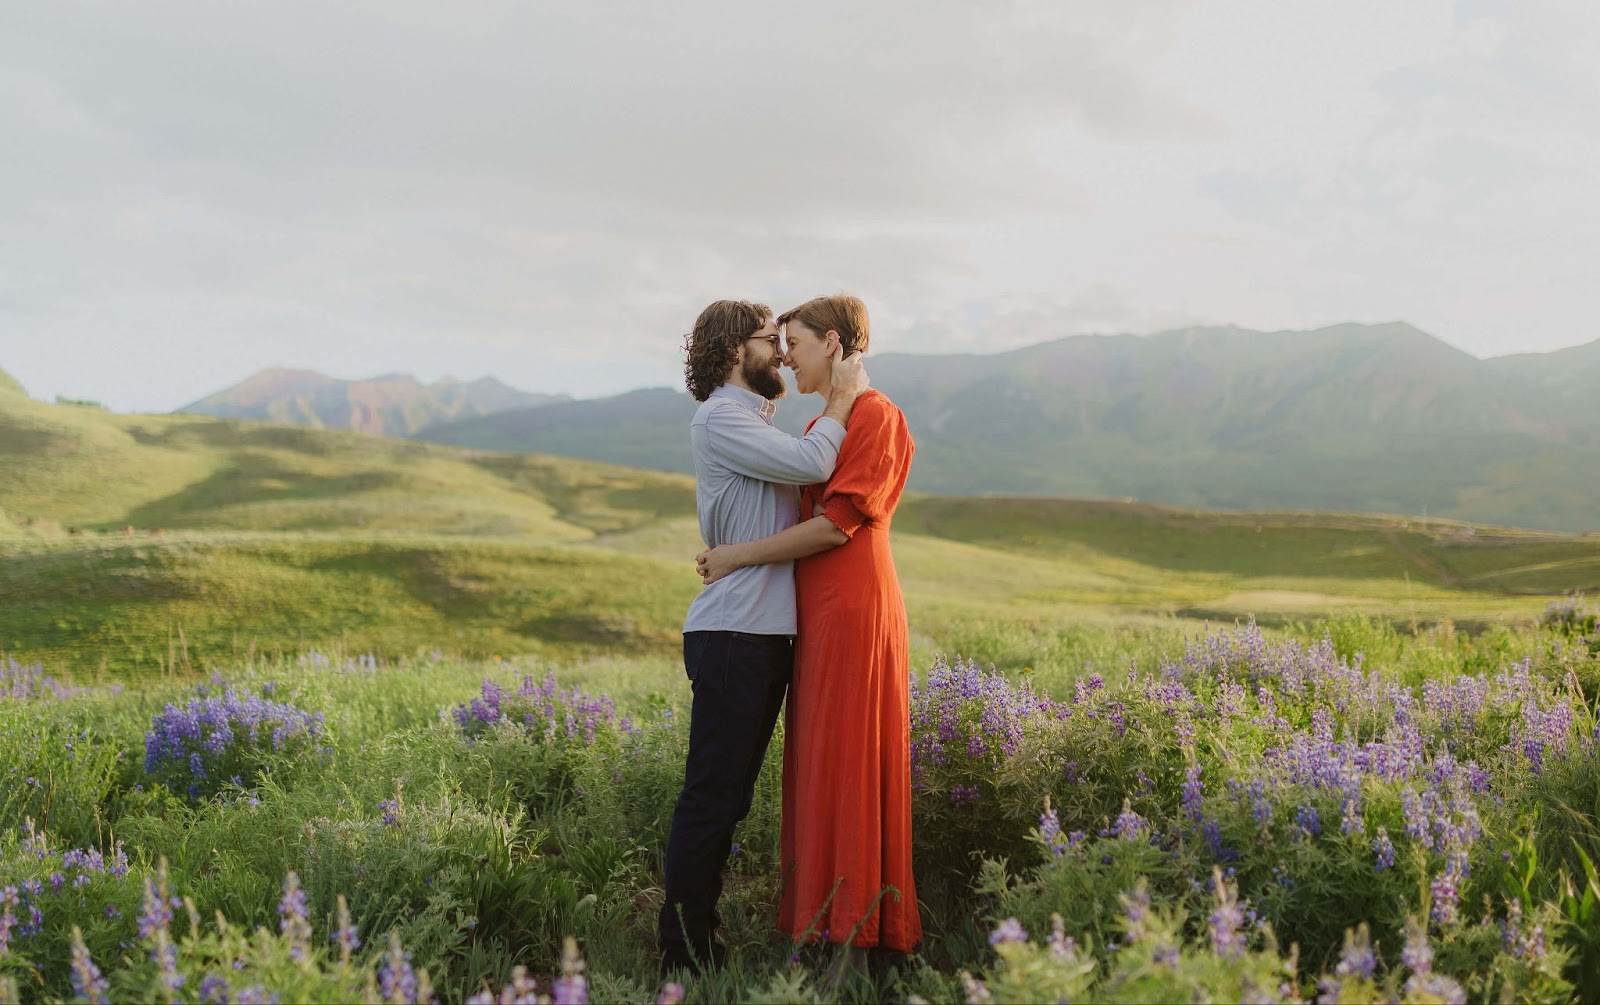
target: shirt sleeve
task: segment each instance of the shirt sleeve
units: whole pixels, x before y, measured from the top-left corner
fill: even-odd
[[[852,415],[850,430],[842,448],[834,475],[822,492],[823,514],[849,537],[868,522],[880,522],[890,517],[904,488],[915,448],[901,412],[885,400],[858,403]]]
[[[778,484],[801,485],[825,481],[834,473],[842,442],[846,441],[845,428],[831,417],[820,417],[802,439],[776,428],[734,402],[711,409],[705,420],[705,445],[710,455],[736,473]]]

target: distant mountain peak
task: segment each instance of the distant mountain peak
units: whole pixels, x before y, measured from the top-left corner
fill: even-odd
[[[351,429],[375,435],[405,437],[437,423],[541,405],[566,398],[518,391],[491,377],[465,383],[450,376],[425,386],[411,374],[390,373],[363,380],[343,380],[305,369],[271,368],[262,370],[234,386],[189,404],[178,411],[224,418],[245,419],[314,427]]]

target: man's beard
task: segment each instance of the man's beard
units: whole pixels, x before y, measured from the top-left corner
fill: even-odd
[[[767,363],[757,365],[747,358],[742,364],[741,372],[747,385],[756,393],[769,400],[777,400],[785,395],[786,387],[780,375]]]

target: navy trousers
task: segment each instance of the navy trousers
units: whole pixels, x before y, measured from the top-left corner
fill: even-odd
[[[693,695],[689,747],[684,783],[674,811],[665,854],[665,901],[659,917],[659,939],[664,956],[669,964],[700,965],[720,961],[721,950],[713,941],[720,920],[716,910],[735,827],[750,811],[754,787],[792,676],[793,646],[790,637],[722,631],[684,633],[684,660]]]

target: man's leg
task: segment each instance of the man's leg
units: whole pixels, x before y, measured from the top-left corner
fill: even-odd
[[[754,778],[750,768],[753,759],[757,769],[770,739],[775,716],[767,713],[775,680],[780,688],[786,683],[790,664],[788,639],[727,632],[694,632],[685,634],[685,665],[694,692],[684,786],[674,812],[665,858],[665,900],[659,921],[660,941],[667,966],[688,965],[691,959],[702,965],[713,962],[713,935],[718,923],[715,909],[735,827],[749,809]]]

